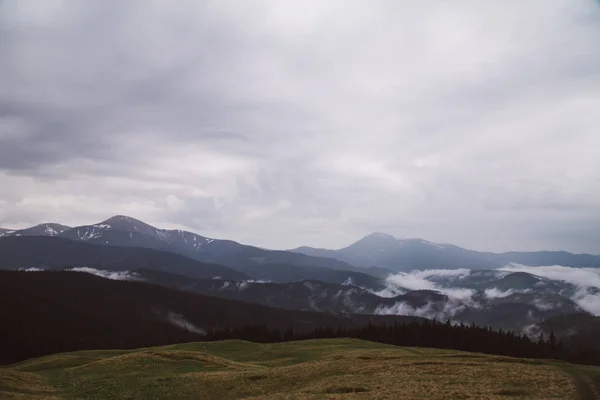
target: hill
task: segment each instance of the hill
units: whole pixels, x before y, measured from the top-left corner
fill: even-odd
[[[376,266],[397,271],[402,271],[436,269],[492,269],[502,267],[510,263],[515,263],[533,266],[559,265],[577,267],[600,267],[600,257],[587,254],[575,254],[563,251],[515,252],[497,253],[481,252],[465,249],[451,244],[431,242],[420,238],[401,239],[384,233],[373,233],[340,250],[319,249],[308,247],[301,247],[289,250],[315,257],[329,257],[355,265],[365,267]]]
[[[312,330],[326,325],[351,327],[362,326],[368,323],[383,323],[411,321],[416,318],[397,316],[392,317],[360,315],[345,316],[278,309],[242,302],[206,296],[139,282],[110,280],[84,273],[60,271],[27,272],[21,271],[0,271],[0,364],[49,353],[82,349],[131,348],[195,340],[199,340],[198,334],[220,327],[235,327],[262,324],[270,328],[285,329],[292,327],[299,332]]]
[[[432,398],[458,399],[471,398],[573,398],[592,399],[600,387],[600,368],[579,366],[562,363],[423,348],[398,347],[353,339],[324,339],[272,344],[260,344],[237,340],[185,344],[132,350],[92,351],[58,354],[25,361],[0,370],[0,397],[30,396],[34,398],[89,399],[123,398],[136,399],[161,399],[290,398],[317,399],[346,397],[387,399]]]

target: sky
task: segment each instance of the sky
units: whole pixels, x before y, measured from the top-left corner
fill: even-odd
[[[72,226],[98,222],[121,213],[161,227],[187,229],[209,237],[230,239],[269,248],[285,249],[304,245],[338,249],[375,230],[404,238],[415,237],[489,251],[555,249],[600,254],[600,4],[592,0],[384,1],[326,0],[171,1],[2,0],[0,6],[0,228],[20,228],[43,222],[61,222]]]

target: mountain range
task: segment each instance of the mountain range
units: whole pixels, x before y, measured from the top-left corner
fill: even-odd
[[[378,324],[411,321],[418,318],[401,316],[340,315],[279,309],[256,304],[213,297],[140,282],[129,282],[105,279],[85,273],[62,271],[23,272],[19,271],[0,271],[0,364],[12,362],[33,356],[39,356],[49,349],[53,352],[100,348],[127,348],[156,345],[200,340],[198,334],[221,327],[235,328],[251,325],[263,325],[269,328],[287,329],[291,327],[300,332],[326,326],[359,327],[369,323]]]
[[[110,271],[127,271],[144,268],[176,274],[195,279],[207,279],[268,280],[278,282],[289,282],[307,279],[314,279],[332,283],[341,283],[351,281],[370,289],[379,290],[384,287],[383,279],[364,273],[320,267],[301,266],[289,264],[270,263],[258,265],[250,263],[244,267],[233,268],[214,263],[199,261],[180,254],[150,248],[92,244],[87,242],[71,240],[60,237],[38,236],[11,236],[0,238],[0,269],[14,270],[21,269],[67,269],[77,267],[87,267]]]
[[[267,312],[286,322],[281,313],[293,313],[286,321],[305,321],[309,314],[324,313],[329,316],[313,317],[320,321],[335,322],[341,317],[364,322],[375,315],[394,317],[399,315],[471,323],[518,331],[536,332],[561,327],[561,335],[568,338],[571,333],[562,321],[582,321],[577,328],[591,338],[597,331],[597,304],[600,299],[600,290],[591,270],[576,270],[590,275],[590,285],[581,279],[569,283],[556,274],[545,278],[530,268],[523,269],[523,265],[540,266],[600,267],[600,256],[562,252],[518,252],[494,253],[473,251],[449,244],[431,242],[423,239],[400,239],[384,233],[373,233],[342,249],[332,250],[303,247],[286,251],[264,249],[227,240],[209,238],[188,231],[157,228],[133,218],[119,215],[95,224],[71,227],[55,223],[45,223],[21,230],[0,229],[0,270],[55,270],[67,272],[50,273],[16,272],[6,275],[24,289],[37,291],[44,280],[52,279],[53,293],[81,294],[59,283],[61,277],[72,283],[92,284],[93,288],[119,288],[118,298],[134,313],[141,304],[122,289],[128,287],[150,299],[153,293],[167,293],[168,298],[181,296],[194,304],[200,296],[209,296],[215,304],[248,304],[250,312]],[[149,313],[141,325],[128,324],[133,331],[152,329],[165,335],[175,335],[165,313],[158,320]],[[109,317],[89,314],[81,308],[73,311],[83,320],[90,319],[95,325]],[[56,304],[49,295],[42,300],[59,310],[71,312],[67,303]],[[109,279],[91,281],[74,272],[83,272]],[[144,308],[165,310],[162,304],[150,301]],[[171,310],[179,316],[184,309],[167,300]],[[131,286],[116,286],[108,280],[133,281]],[[232,324],[231,319],[214,317],[214,324]],[[21,301],[35,313],[35,301]],[[20,316],[5,312],[7,320],[19,320]],[[200,312],[193,323],[206,321]],[[213,304],[204,299],[201,306]],[[164,289],[146,289],[158,285]],[[185,308],[185,316],[193,310]]]
[[[600,256],[587,254],[575,254],[563,251],[510,252],[500,253],[480,252],[462,248],[451,244],[437,243],[418,238],[402,239],[383,233],[373,233],[342,249],[334,250],[301,247],[287,251],[268,250],[231,241],[208,238],[188,231],[160,229],[133,218],[122,215],[118,215],[96,224],[71,227],[55,223],[46,223],[22,230],[0,229],[0,237],[29,236],[53,236],[95,244],[147,248],[179,254],[201,262],[219,264],[242,271],[260,269],[266,265],[276,268],[283,266],[320,267],[367,274],[383,278],[394,271],[402,271],[434,269],[492,269],[515,263],[533,266],[558,265],[577,267],[600,267]]]
[[[204,237],[188,231],[160,229],[133,218],[119,215],[95,224],[73,227],[50,223],[41,224],[34,227],[20,230],[11,230],[5,229],[0,233],[0,237],[43,236],[59,237],[94,244],[133,247],[140,247],[171,252],[206,263],[215,263],[241,270],[267,264],[292,265],[302,267],[323,267],[338,270],[359,272],[377,276],[386,276],[390,271],[379,268],[370,268],[366,270],[332,258],[315,257],[293,252],[261,249],[257,247],[245,245],[229,240],[221,240]]]
[[[350,315],[366,314],[375,315],[406,315],[469,323],[519,331],[548,318],[578,313],[587,314],[577,303],[569,298],[577,292],[573,285],[559,281],[544,280],[526,273],[506,273],[499,271],[474,271],[458,280],[449,280],[438,290],[412,290],[400,289],[394,294],[385,291],[376,291],[348,283],[341,284],[312,280],[306,280],[286,283],[251,280],[211,279],[197,279],[147,268],[142,268],[118,273],[90,268],[73,268],[78,272],[84,272],[110,279],[136,281],[159,285],[183,291],[197,293],[214,297],[251,303],[282,309]],[[457,298],[456,291],[462,292]],[[535,283],[544,282],[543,286]]]
[[[376,266],[397,271],[423,270],[430,269],[490,269],[499,268],[511,263],[516,263],[531,266],[561,265],[575,267],[600,267],[600,256],[587,254],[575,254],[563,251],[510,252],[500,253],[480,252],[466,249],[450,244],[432,242],[422,239],[400,239],[384,233],[372,233],[347,247],[337,250],[322,249],[307,247],[300,247],[289,251],[305,254],[314,257],[330,257],[357,266]]]

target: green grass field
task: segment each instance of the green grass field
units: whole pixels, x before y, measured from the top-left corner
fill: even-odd
[[[368,399],[596,399],[600,390],[600,368],[574,365],[556,362],[514,358],[436,349],[398,347],[351,339],[333,339],[270,344],[257,344],[240,340],[186,344],[126,351],[84,351],[60,354],[29,360],[0,369],[0,399],[305,399],[361,398]]]

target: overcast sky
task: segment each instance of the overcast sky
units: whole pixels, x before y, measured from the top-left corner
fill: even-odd
[[[592,0],[353,1],[349,0],[278,1],[166,1],[5,0],[0,2],[0,227],[17,228],[50,221],[74,225],[98,222],[116,214],[125,214],[162,227],[184,228],[210,237],[225,238],[270,248],[288,248],[304,245],[339,248],[371,232],[378,231],[492,251],[554,249],[600,253],[600,5]]]

